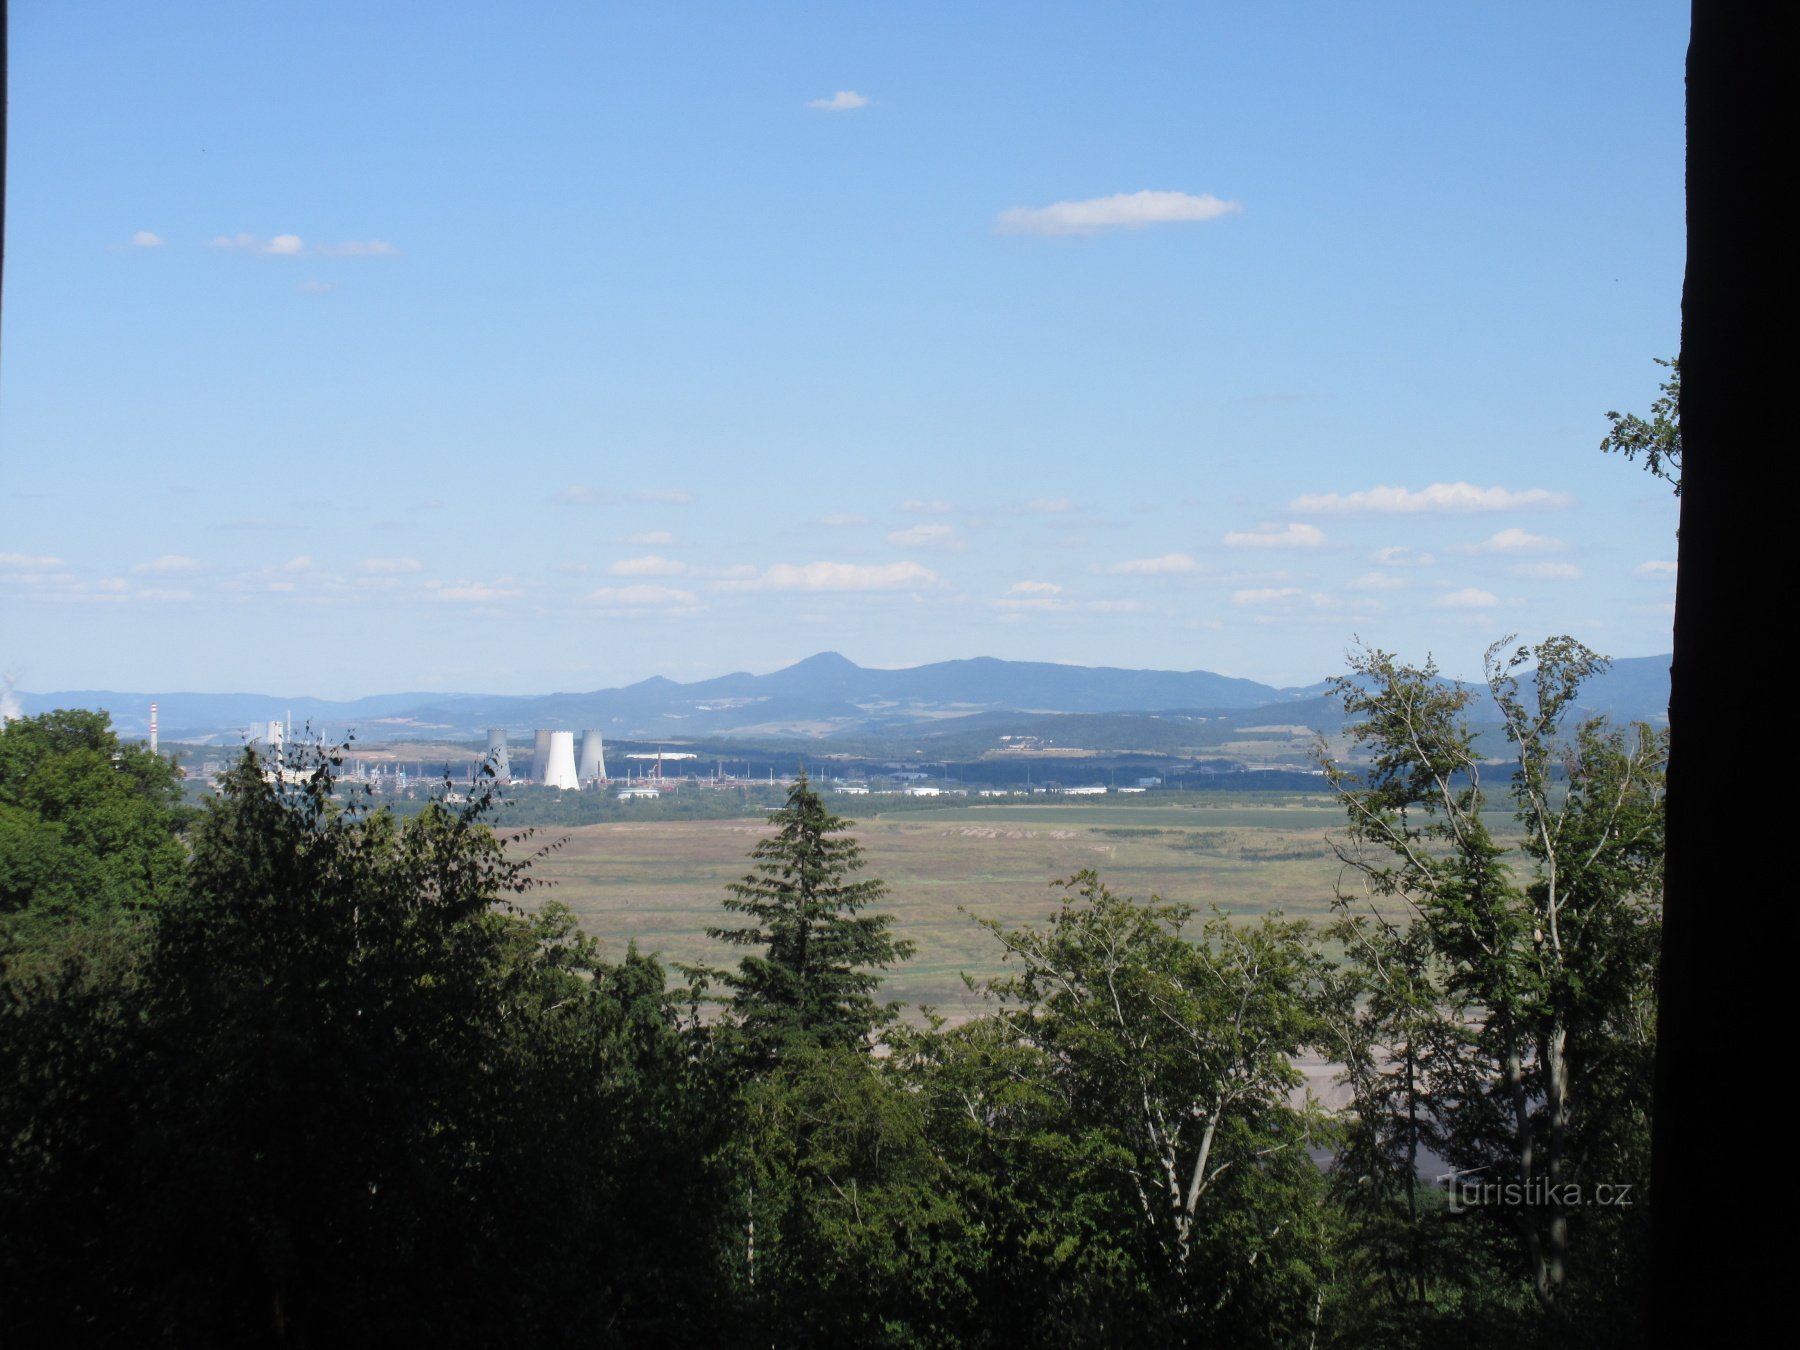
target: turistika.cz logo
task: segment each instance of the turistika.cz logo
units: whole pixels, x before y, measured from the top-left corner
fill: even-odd
[[[1603,1182],[1589,1187],[1573,1182],[1553,1182],[1543,1177],[1520,1180],[1498,1180],[1481,1176],[1487,1169],[1483,1167],[1451,1171],[1435,1178],[1448,1192],[1450,1213],[1461,1213],[1480,1206],[1512,1208],[1554,1208],[1571,1209],[1592,1206],[1630,1207],[1636,1183]]]

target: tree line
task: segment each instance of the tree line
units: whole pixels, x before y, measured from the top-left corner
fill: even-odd
[[[721,902],[718,963],[673,969],[634,948],[608,954],[556,903],[533,904],[532,847],[502,844],[485,800],[431,806],[406,821],[338,785],[329,753],[287,782],[246,754],[205,810],[184,810],[168,763],[115,739],[103,715],[65,711],[7,724],[0,747],[0,1344],[342,1345],[1401,1346],[1632,1343],[1639,1329],[1662,854],[1663,733],[1569,719],[1577,692],[1601,658],[1561,638],[1489,654],[1491,686],[1511,747],[1505,767],[1479,758],[1465,717],[1473,694],[1380,651],[1362,651],[1338,686],[1366,758],[1326,767],[1346,811],[1335,922],[1322,926],[1121,896],[1091,871],[1060,881],[1046,921],[1014,928],[982,919],[1007,962],[1004,977],[972,985],[980,1014],[956,1023],[880,999],[882,973],[912,956],[850,830],[802,776]],[[1304,1092],[1297,1062],[1310,1053],[1339,1064],[1348,1107],[1330,1112]],[[1484,823],[1504,800],[1518,827],[1500,838]]]

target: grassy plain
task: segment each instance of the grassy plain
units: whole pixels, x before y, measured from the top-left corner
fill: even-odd
[[[1342,811],[1323,796],[1297,796],[1269,804],[1242,804],[1225,798],[1217,804],[959,805],[925,811],[868,812],[852,830],[867,852],[868,872],[891,886],[885,908],[897,916],[899,933],[918,944],[918,955],[888,976],[885,993],[910,1003],[930,1003],[952,1017],[976,1009],[959,972],[985,977],[1002,972],[998,946],[971,916],[995,917],[1010,925],[1043,922],[1058,907],[1051,881],[1093,867],[1115,892],[1219,908],[1246,919],[1277,909],[1292,917],[1323,918],[1328,912],[1340,867],[1325,836],[1342,828]],[[564,840],[533,872],[553,885],[532,895],[568,904],[615,955],[631,940],[672,960],[730,963],[737,954],[704,936],[706,926],[721,922],[724,886],[746,873],[748,852],[768,828],[760,819],[603,823],[541,832],[533,842]]]

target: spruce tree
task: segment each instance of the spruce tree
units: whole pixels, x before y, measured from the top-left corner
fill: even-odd
[[[749,920],[744,927],[708,929],[709,936],[754,950],[743,956],[736,971],[723,973],[720,979],[731,990],[730,1009],[754,1057],[772,1063],[784,1049],[804,1044],[845,1048],[865,1045],[869,1032],[893,1016],[898,1004],[878,1004],[873,996],[882,979],[877,972],[911,956],[914,945],[892,935],[892,915],[864,913],[888,892],[881,880],[855,877],[863,866],[861,845],[844,833],[853,822],[833,815],[802,773],[789,792],[785,806],[770,817],[778,832],[755,846],[751,873],[729,887],[724,908]]]

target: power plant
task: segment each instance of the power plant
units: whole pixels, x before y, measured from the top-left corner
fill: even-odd
[[[582,730],[579,759],[576,754],[575,732],[546,729],[535,729],[529,778],[542,785],[572,791],[587,783],[604,782],[607,778],[602,733],[597,729]],[[504,728],[489,728],[486,733],[485,762],[491,767],[495,781],[502,784],[513,782],[507,733]]]
[[[505,784],[512,779],[506,732],[502,727],[487,730],[485,758],[490,767],[495,782]]]
[[[574,752],[574,733],[570,731],[540,731],[536,736],[549,738],[547,756],[538,775],[538,781],[544,786],[568,790],[579,789],[580,782],[577,776]]]
[[[606,780],[607,776],[601,730],[590,728],[583,731],[579,758],[577,766],[577,776],[582,781]]]

